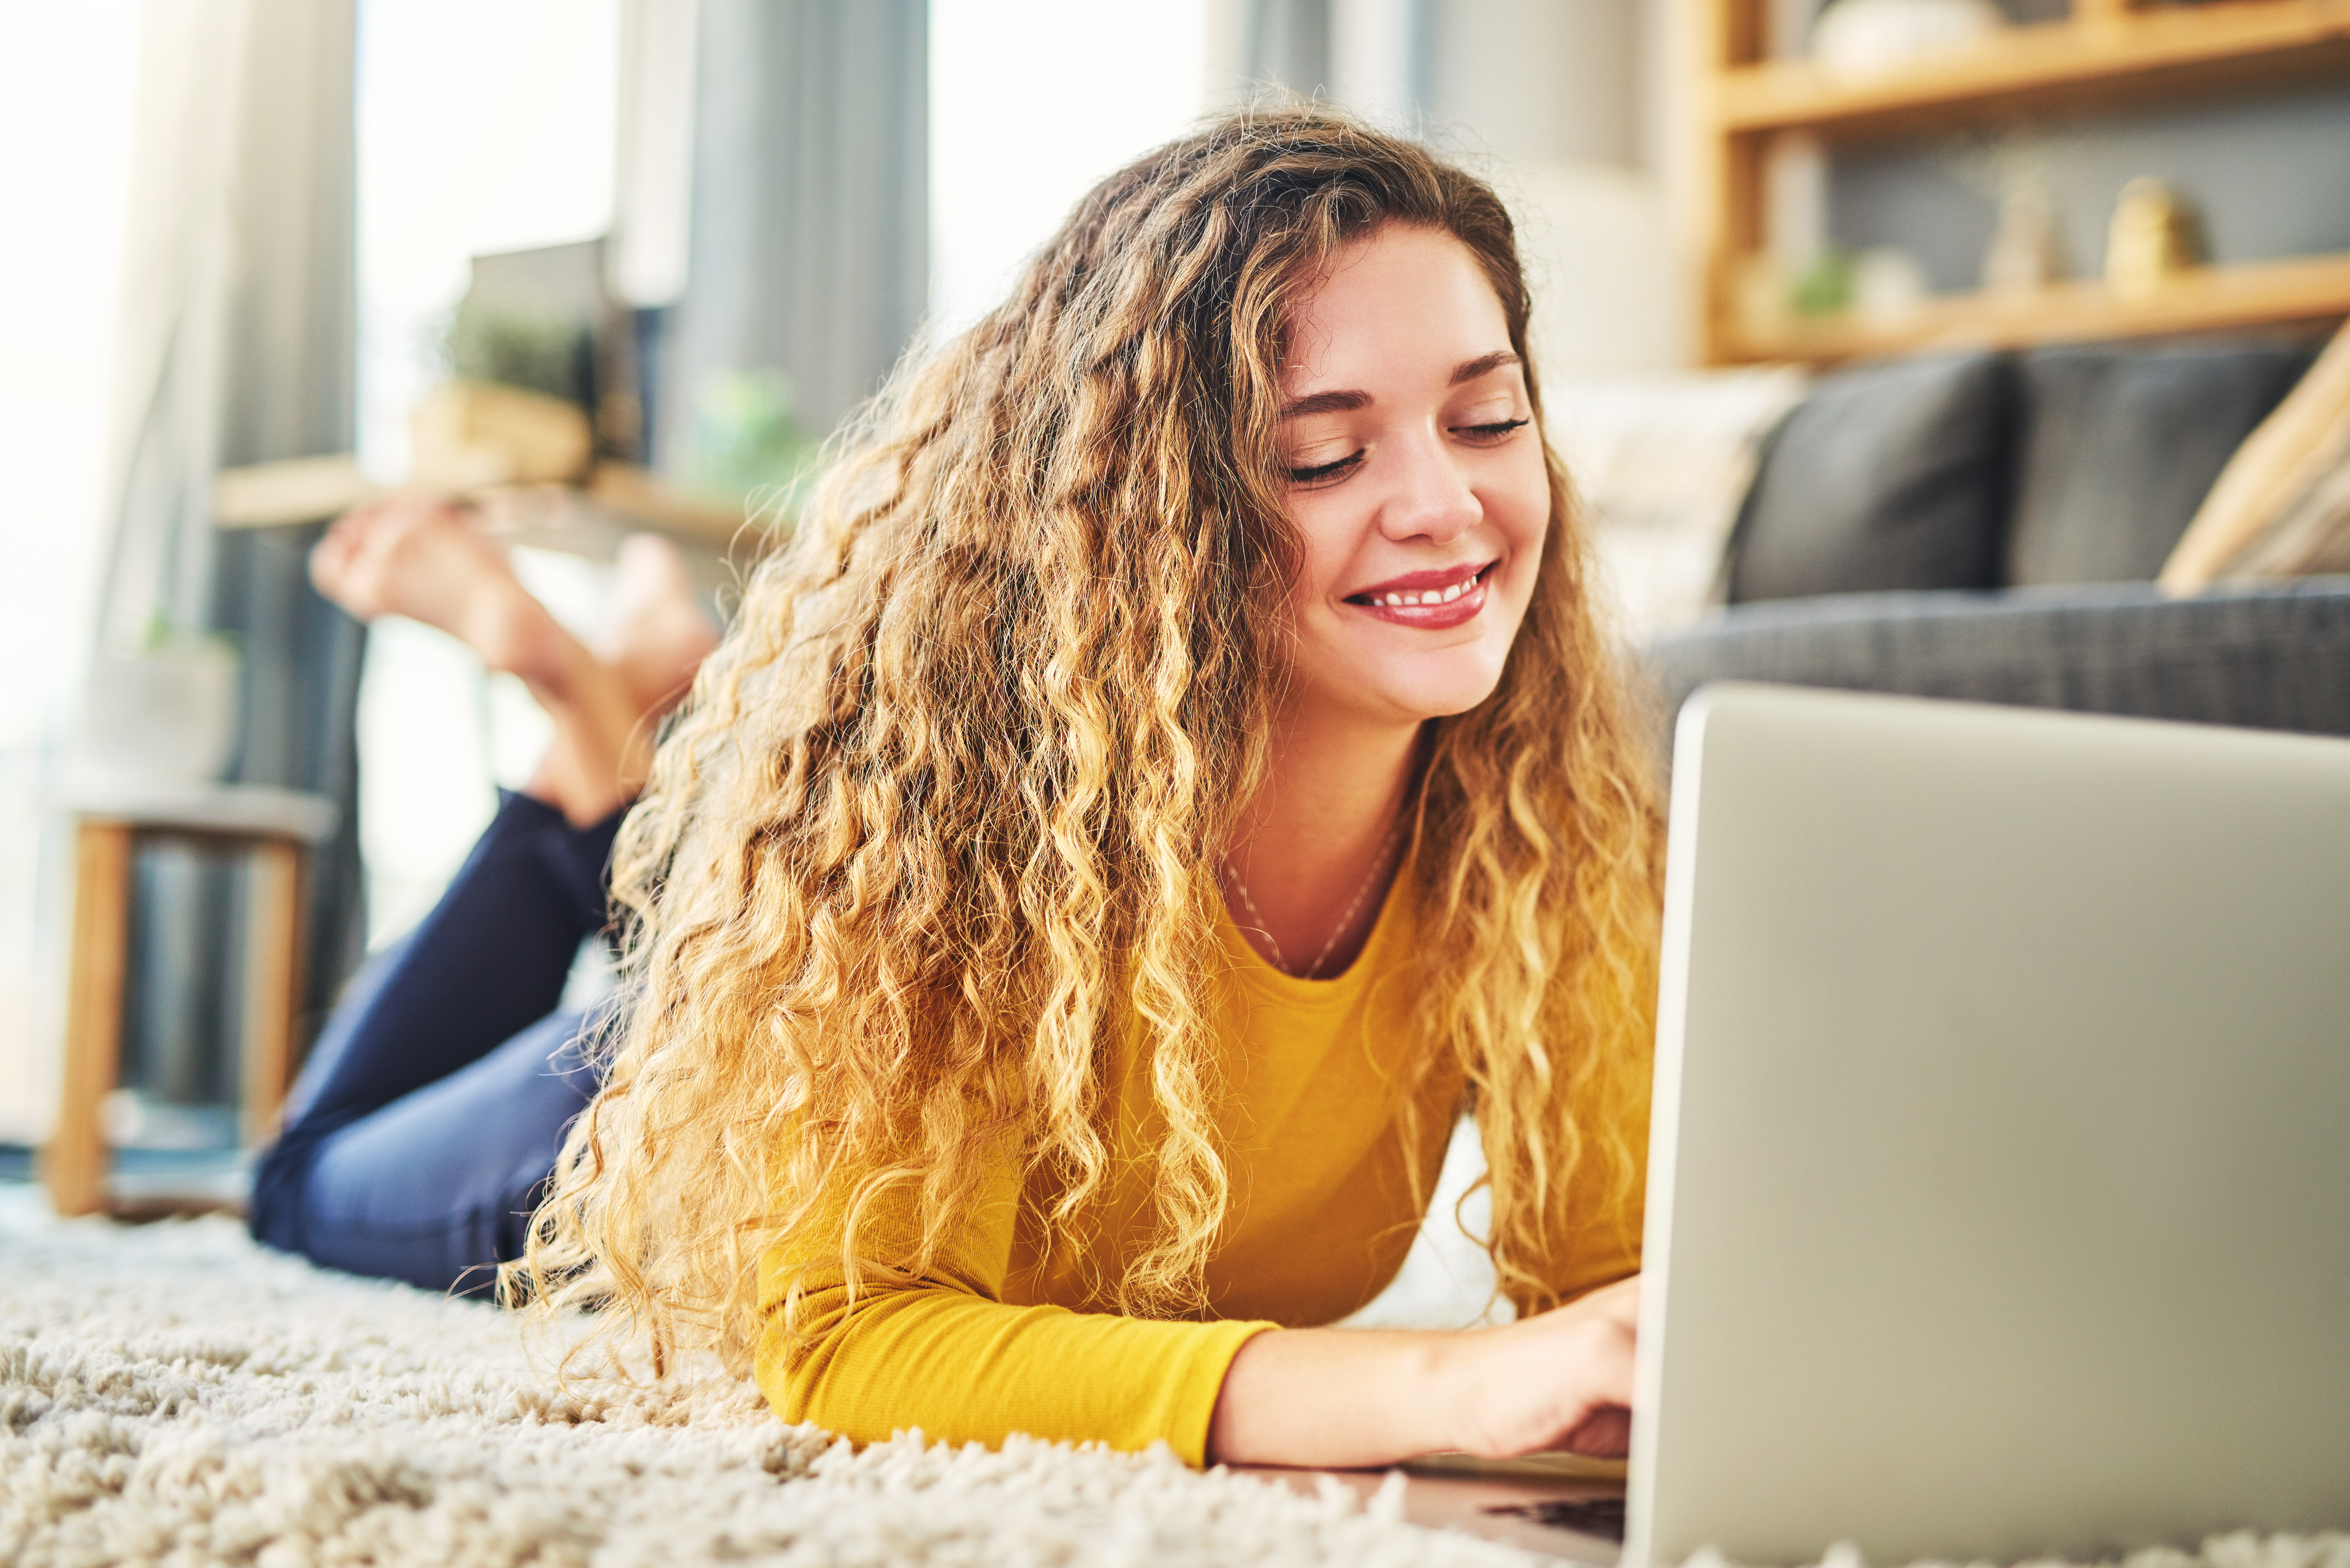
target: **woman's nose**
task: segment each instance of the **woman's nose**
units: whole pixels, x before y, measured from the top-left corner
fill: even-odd
[[[1466,475],[1438,435],[1400,443],[1405,450],[1397,452],[1392,487],[1382,502],[1378,523],[1384,535],[1399,541],[1419,537],[1447,544],[1474,525],[1482,517],[1482,507]]]

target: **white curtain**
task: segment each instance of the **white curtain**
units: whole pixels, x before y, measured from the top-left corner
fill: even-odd
[[[221,467],[349,451],[355,435],[354,0],[147,0],[143,9],[111,412],[107,544],[98,631],[101,648],[132,651],[156,633],[234,635],[243,652],[235,780],[324,793],[343,807],[345,831],[313,864],[307,1020],[314,1024],[355,956],[359,922],[352,718],[361,632],[311,591],[302,564],[313,530],[223,535],[213,529],[208,497]],[[167,845],[140,857],[124,1047],[125,1084],[171,1104],[206,1104],[232,1096],[237,998],[221,977],[240,974],[244,880],[218,859]]]
[[[1242,74],[1249,82],[1279,85],[1307,98],[1327,94],[1332,60],[1332,0],[1244,0]]]
[[[100,639],[109,647],[136,646],[157,625],[195,632],[210,623],[214,554],[207,504],[213,474],[222,465],[344,451],[351,445],[354,389],[352,0],[148,0],[142,22],[130,221],[126,232],[110,448],[112,537],[101,602]]]
[[[691,223],[699,0],[621,0],[619,57],[613,234],[608,254],[610,292],[632,308],[656,308],[674,304],[687,286]]]

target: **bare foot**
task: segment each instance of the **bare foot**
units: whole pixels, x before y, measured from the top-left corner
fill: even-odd
[[[396,614],[443,630],[472,648],[490,668],[534,680],[560,678],[568,636],[516,579],[504,552],[474,530],[457,508],[430,497],[395,496],[359,508],[338,519],[310,556],[310,576],[321,594],[362,621]]]
[[[645,720],[656,719],[681,700],[701,663],[718,644],[719,634],[694,587],[684,559],[673,543],[654,535],[640,534],[629,536],[619,548],[615,595],[604,626],[594,640],[595,652],[626,684]]]
[[[428,497],[397,496],[355,510],[338,521],[311,554],[310,574],[320,593],[361,620],[395,613],[434,627],[465,642],[490,669],[519,676],[555,723],[556,740],[525,792],[557,807],[577,826],[592,825],[633,798],[648,772],[651,747],[642,707],[628,681],[599,660],[520,585],[502,550],[473,529],[456,508]]]

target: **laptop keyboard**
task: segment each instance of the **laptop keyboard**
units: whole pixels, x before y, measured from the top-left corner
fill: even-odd
[[[1546,1500],[1520,1503],[1489,1505],[1481,1511],[1487,1513],[1523,1518],[1546,1527],[1571,1531],[1621,1543],[1626,1530],[1626,1501],[1619,1496],[1568,1500]]]

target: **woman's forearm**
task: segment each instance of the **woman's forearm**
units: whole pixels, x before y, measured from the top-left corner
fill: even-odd
[[[1637,1277],[1592,1293],[1567,1307],[1503,1326],[1455,1332],[1303,1329],[1260,1334],[1243,1345],[1227,1370],[1208,1431],[1207,1457],[1211,1462],[1340,1468],[1383,1465],[1427,1452],[1457,1449],[1494,1457],[1563,1447],[1595,1455],[1622,1453],[1630,1398],[1639,1284]]]
[[[1432,1332],[1329,1329],[1302,1329],[1261,1334],[1244,1344],[1230,1366],[1210,1427],[1207,1455],[1211,1463],[1250,1463],[1335,1468],[1376,1466],[1412,1455],[1458,1447],[1448,1427],[1446,1352],[1454,1335]]]

